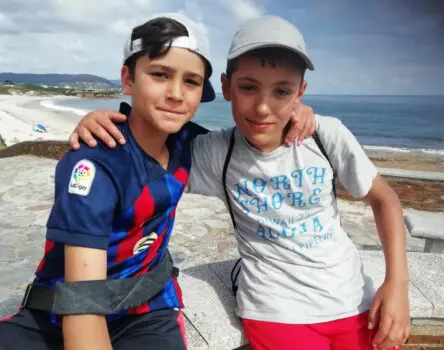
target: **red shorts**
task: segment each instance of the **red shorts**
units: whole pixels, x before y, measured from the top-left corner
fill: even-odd
[[[363,350],[372,349],[372,345],[373,331],[368,329],[368,312],[356,316],[328,322],[307,325],[299,324],[290,324],[276,323],[244,319],[242,321],[245,333],[251,347],[255,350],[295,350],[299,349],[304,350]]]

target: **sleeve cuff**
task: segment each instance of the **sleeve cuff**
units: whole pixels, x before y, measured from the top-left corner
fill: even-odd
[[[85,247],[104,250],[108,249],[109,242],[109,238],[104,236],[99,236],[83,233],[77,232],[73,232],[52,228],[47,228],[47,239],[55,242],[73,246]]]
[[[367,176],[365,181],[363,181],[363,185],[353,190],[355,191],[350,191],[353,197],[357,199],[361,199],[366,196],[370,191],[373,185],[375,179],[378,174],[376,167],[373,166],[373,167],[369,169],[369,172]]]

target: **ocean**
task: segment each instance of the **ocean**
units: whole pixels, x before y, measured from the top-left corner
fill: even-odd
[[[379,96],[313,95],[304,97],[303,102],[312,106],[317,114],[332,116],[338,117],[349,128],[367,151],[382,152],[420,153],[444,157],[444,96]],[[219,94],[214,102],[201,104],[195,117],[194,121],[212,130],[220,129],[234,125],[229,104]],[[103,108],[117,110],[120,99],[61,99],[57,100],[42,101],[42,105],[49,108],[71,112],[77,115],[82,116],[91,110]],[[124,100],[129,101],[128,97],[123,97]]]

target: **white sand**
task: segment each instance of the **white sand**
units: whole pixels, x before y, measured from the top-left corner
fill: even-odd
[[[0,95],[0,135],[8,146],[22,141],[39,140],[62,140],[66,141],[80,117],[64,112],[60,112],[46,108],[40,105],[40,101],[58,99],[68,97],[39,97],[19,95]],[[41,133],[33,131],[33,123],[43,123],[49,132]]]

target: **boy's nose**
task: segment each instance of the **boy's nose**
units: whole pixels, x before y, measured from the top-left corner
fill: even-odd
[[[179,101],[183,100],[183,94],[182,85],[180,81],[171,81],[171,82],[168,87],[167,96],[170,99]]]
[[[269,115],[270,113],[270,108],[268,103],[264,99],[257,104],[257,108],[256,108],[259,115],[265,117]]]

